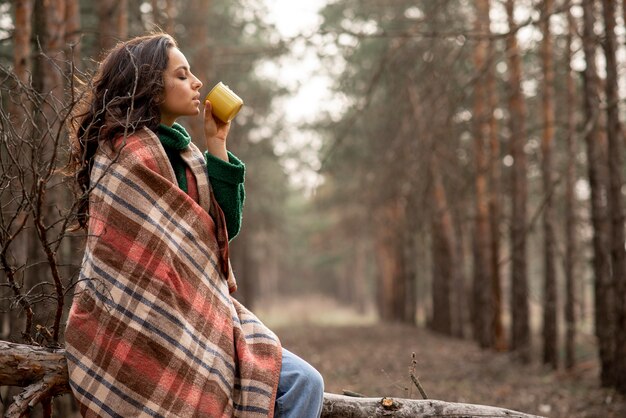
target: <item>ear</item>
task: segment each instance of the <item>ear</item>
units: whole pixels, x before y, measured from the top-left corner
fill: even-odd
[[[165,92],[164,85],[161,89],[161,91],[153,96],[152,101],[157,105],[161,105],[165,100]]]
[[[155,83],[153,85],[153,90],[157,90],[153,97],[153,102],[157,105],[161,104],[165,101],[166,79],[166,75],[164,69],[161,73],[160,80],[155,80]]]

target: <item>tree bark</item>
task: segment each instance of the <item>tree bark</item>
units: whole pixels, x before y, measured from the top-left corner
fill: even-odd
[[[557,311],[556,256],[556,245],[553,197],[554,188],[552,159],[555,127],[553,42],[550,30],[550,18],[553,7],[553,0],[542,0],[542,13],[543,17],[540,25],[543,36],[541,44],[541,58],[543,70],[543,132],[541,145],[542,153],[542,171],[544,199],[543,221],[544,243],[544,284],[543,307],[543,362],[550,365],[554,369],[558,369],[558,344]]]
[[[0,386],[16,386],[25,387],[24,391],[14,398],[12,403],[7,409],[4,416],[8,418],[16,418],[24,416],[30,408],[41,402],[54,396],[69,392],[67,361],[65,357],[65,350],[52,350],[33,346],[0,341]]]
[[[243,231],[230,243],[232,256],[231,260],[234,273],[238,279],[238,291],[234,294],[240,302],[250,309],[253,309],[257,300],[259,284],[259,279],[262,277],[259,271],[257,259],[258,255],[254,252],[255,246],[254,242],[255,238],[252,230]]]
[[[63,348],[54,350],[38,347],[0,341],[0,385],[17,386],[27,386],[23,393],[18,396],[5,414],[6,418],[16,418],[21,416],[38,403],[57,395],[70,392],[68,381],[67,362]],[[328,418],[350,417],[359,418],[384,416],[417,418],[437,416],[442,417],[482,417],[531,418],[536,416],[500,408],[488,406],[453,403],[434,400],[414,400],[387,398],[357,398],[328,393],[325,393],[322,417]]]
[[[498,351],[506,351],[507,345],[502,316],[503,305],[500,260],[501,252],[500,248],[501,244],[500,228],[502,207],[501,188],[501,149],[498,134],[497,122],[494,111],[498,105],[498,100],[495,70],[495,46],[493,41],[489,41],[488,45],[486,93],[488,97],[489,107],[489,114],[488,118],[489,130],[489,209],[490,230],[491,234],[490,241],[491,246],[490,250],[491,278],[491,298],[493,302],[493,307],[491,321],[491,330],[494,342],[493,347]]]
[[[601,367],[601,381],[604,386],[611,386],[614,381],[613,369],[614,361],[613,299],[611,281],[611,272],[609,248],[609,234],[608,209],[606,201],[607,191],[606,148],[598,129],[598,120],[600,111],[599,82],[596,66],[596,36],[594,32],[595,18],[594,0],[584,0],[582,4],[584,24],[583,35],[583,46],[586,63],[584,74],[584,86],[585,140],[587,147],[587,152],[589,183],[591,191],[591,213],[593,229],[593,239],[594,257],[593,264],[595,279],[595,328],[598,344]]]
[[[175,0],[166,0],[164,10],[159,9],[159,1],[155,0],[151,0],[152,10],[152,14],[154,23],[157,27],[161,27],[167,33],[173,36],[175,36],[176,7]]]
[[[382,205],[377,211],[375,231],[375,248],[378,271],[377,285],[378,289],[377,300],[378,312],[381,319],[388,321],[405,322],[405,270],[404,264],[405,260],[402,240],[397,238],[401,235],[404,224],[405,214],[404,204],[398,199],[392,199]]]
[[[432,217],[433,255],[433,266],[434,270],[432,290],[433,294],[433,311],[432,330],[451,336],[453,331],[452,310],[451,303],[452,283],[458,283],[455,271],[458,267],[454,239],[454,229],[439,165],[439,160],[434,152],[430,162],[434,208]]]
[[[576,32],[576,24],[570,8],[567,12],[568,26],[568,33],[566,39],[566,83],[567,89],[565,105],[567,117],[566,156],[565,203],[565,223],[566,250],[564,266],[566,294],[565,303],[565,322],[566,326],[565,343],[565,365],[566,369],[571,369],[576,365],[575,354],[576,320],[575,310],[576,296],[577,246],[578,237],[576,233],[577,223],[575,196],[574,191],[576,180],[577,141],[575,137],[576,125],[576,88],[571,65],[573,53],[572,48],[573,37]]]
[[[615,385],[621,393],[626,393],[626,262],[624,224],[624,213],[622,188],[624,183],[622,178],[623,162],[623,150],[624,144],[619,117],[618,74],[618,66],[616,58],[617,45],[615,31],[615,2],[611,0],[602,0],[605,31],[603,46],[606,60],[606,76],[605,91],[607,103],[607,124],[609,181],[608,196],[610,215],[610,250],[615,301],[614,348],[614,367]]]
[[[32,0],[18,0],[14,2],[15,18],[15,26],[13,38],[14,39],[13,48],[13,71],[22,83],[27,83],[29,74],[31,70],[31,44],[32,24],[31,24],[33,9],[33,4]]]
[[[174,36],[175,34],[176,10],[177,8],[175,4],[175,0],[166,0],[166,15],[165,28],[166,32]]]
[[[209,31],[210,26],[207,22],[213,14],[212,10],[213,8],[212,0],[191,0],[188,7],[195,12],[186,16],[188,23],[187,38],[186,42],[189,53],[189,62],[194,73],[203,83],[207,83],[214,77],[213,56],[213,50],[210,46],[211,42],[211,35]],[[188,126],[188,130],[192,138],[203,138],[202,118],[189,118],[187,122]],[[213,86],[206,86],[210,89]]]
[[[349,274],[349,278],[345,278],[351,282],[352,291],[354,295],[353,305],[359,313],[364,314],[367,308],[367,302],[369,298],[367,293],[366,284],[366,280],[367,272],[366,267],[368,251],[365,245],[366,241],[365,237],[361,236],[356,239],[354,246],[353,263],[347,274]]]
[[[492,322],[493,303],[491,289],[492,281],[490,263],[490,238],[488,184],[487,178],[488,168],[485,145],[489,137],[489,111],[494,111],[484,107],[488,102],[486,91],[486,74],[488,70],[487,49],[488,40],[484,38],[477,41],[474,50],[474,66],[480,74],[476,81],[474,92],[473,116],[474,120],[474,148],[476,201],[475,202],[475,257],[473,290],[474,338],[482,348],[493,347]],[[489,34],[489,0],[476,0],[476,14],[474,24],[476,33]]]
[[[521,60],[516,35],[516,25],[514,17],[515,0],[507,0],[506,5],[510,32],[506,40],[509,72],[509,85],[510,95],[509,99],[511,142],[511,154],[514,161],[512,169],[512,197],[511,241],[512,263],[511,269],[512,279],[511,288],[512,292],[511,299],[512,318],[511,327],[511,350],[519,353],[520,359],[524,362],[530,362],[530,347],[531,343],[529,317],[527,265],[526,259],[527,253],[526,234],[527,212],[527,165],[524,147],[526,139],[526,112],[524,100],[521,89]]]
[[[162,20],[159,6],[159,1],[157,0],[151,0],[152,17],[153,23],[157,26],[162,26]]]
[[[529,418],[536,416],[514,411],[489,406],[454,403],[432,400],[412,400],[393,398],[356,398],[333,394],[325,393],[324,398],[324,405],[321,416],[323,418],[330,418],[351,417],[355,418],[376,417],[414,418],[429,417],[461,417],[472,418],[476,417]]]
[[[408,196],[405,211],[405,227],[402,232],[403,246],[404,286],[405,290],[404,303],[404,318],[403,322],[409,324],[416,324],[417,301],[418,262],[416,259],[417,249],[418,219],[413,215],[415,212],[414,208],[415,202],[411,203],[413,196]],[[365,284],[364,276],[358,278],[360,282],[353,285],[353,292],[357,297],[360,293],[363,299],[365,296],[364,288]]]
[[[127,0],[120,1],[114,0],[100,0],[97,5],[99,45],[102,50],[107,50],[113,47],[120,41],[125,39],[128,35],[128,7]]]
[[[120,40],[127,40],[129,33],[129,21],[128,4],[128,0],[117,0],[117,20],[116,24],[117,30],[117,35]]]
[[[32,113],[32,105],[24,88],[18,85],[21,84],[28,86],[30,82],[29,78],[33,69],[31,40],[32,34],[33,0],[18,0],[14,2],[15,24],[13,35],[13,71],[16,81],[2,81],[12,84],[12,94],[8,94],[8,110],[10,114],[11,124],[23,137],[27,137],[31,130],[28,123],[28,115]],[[32,310],[29,306],[19,317],[12,310],[13,301],[3,297],[0,304],[1,335],[8,340],[20,325],[22,318],[26,319],[26,328],[30,329],[29,322],[32,322]],[[7,264],[12,257],[14,262],[11,268],[26,264],[28,257],[28,250],[32,237],[25,233],[16,235],[14,243],[5,251],[0,244],[0,250],[6,252],[0,258]],[[19,186],[13,186],[19,181],[26,181],[15,176],[13,180],[7,182],[0,194],[0,202],[2,213],[14,213],[21,205],[17,202],[24,201],[24,194],[19,191]],[[0,162],[3,167],[11,167],[7,143],[3,143],[0,152]],[[25,168],[29,165],[25,154],[20,154],[19,158]],[[13,235],[17,232],[4,222],[0,222],[3,228],[7,228]],[[5,272],[2,280],[3,284],[10,281]],[[22,299],[21,305],[25,308],[28,304],[26,299]],[[3,175],[3,182],[9,178]]]
[[[71,48],[71,53],[69,56],[75,66],[81,69],[81,45],[80,4],[78,0],[67,0],[65,13],[66,15],[65,22],[66,20],[65,41]]]
[[[67,190],[57,186],[60,182],[60,176],[56,169],[64,158],[65,147],[60,143],[66,139],[65,127],[62,121],[63,107],[65,102],[66,66],[66,2],[62,0],[37,0],[34,9],[35,24],[34,28],[41,50],[36,59],[33,74],[33,88],[39,93],[34,101],[32,110],[33,128],[27,137],[37,145],[30,157],[32,190],[37,196],[28,209],[32,216],[32,232],[28,234],[28,257],[31,268],[24,272],[25,282],[25,289],[32,289],[40,285],[42,281],[48,281],[55,287],[52,296],[56,306],[43,304],[33,304],[34,316],[33,325],[45,318],[54,319],[50,327],[55,339],[59,338],[61,327],[61,319],[65,298],[60,265],[64,264],[62,257],[67,248],[67,241],[57,246],[59,236],[63,233],[58,215],[63,212],[67,204]],[[23,337],[26,342],[34,336],[30,334]]]

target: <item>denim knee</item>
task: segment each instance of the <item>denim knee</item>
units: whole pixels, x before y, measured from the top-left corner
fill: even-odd
[[[324,389],[324,383],[322,375],[314,368],[307,364],[305,365],[309,367],[303,367],[299,370],[298,381],[297,386],[306,391],[310,393],[313,398],[319,397],[323,397]]]
[[[288,418],[294,417],[301,418],[308,418],[319,417],[321,412],[323,402],[324,384],[322,376],[317,370],[294,354],[283,348],[283,361],[278,389],[275,413],[275,417]]]

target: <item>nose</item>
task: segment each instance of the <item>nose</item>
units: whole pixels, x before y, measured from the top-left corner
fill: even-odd
[[[203,84],[198,78],[194,76],[195,79],[194,84],[194,89],[199,90],[200,90],[203,85]]]

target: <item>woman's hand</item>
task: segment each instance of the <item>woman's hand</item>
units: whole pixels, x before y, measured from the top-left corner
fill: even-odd
[[[231,125],[230,123],[225,123],[214,117],[212,113],[212,106],[209,100],[206,100],[204,108],[204,134],[208,152],[216,157],[228,162],[228,155],[226,149],[226,141]]]

